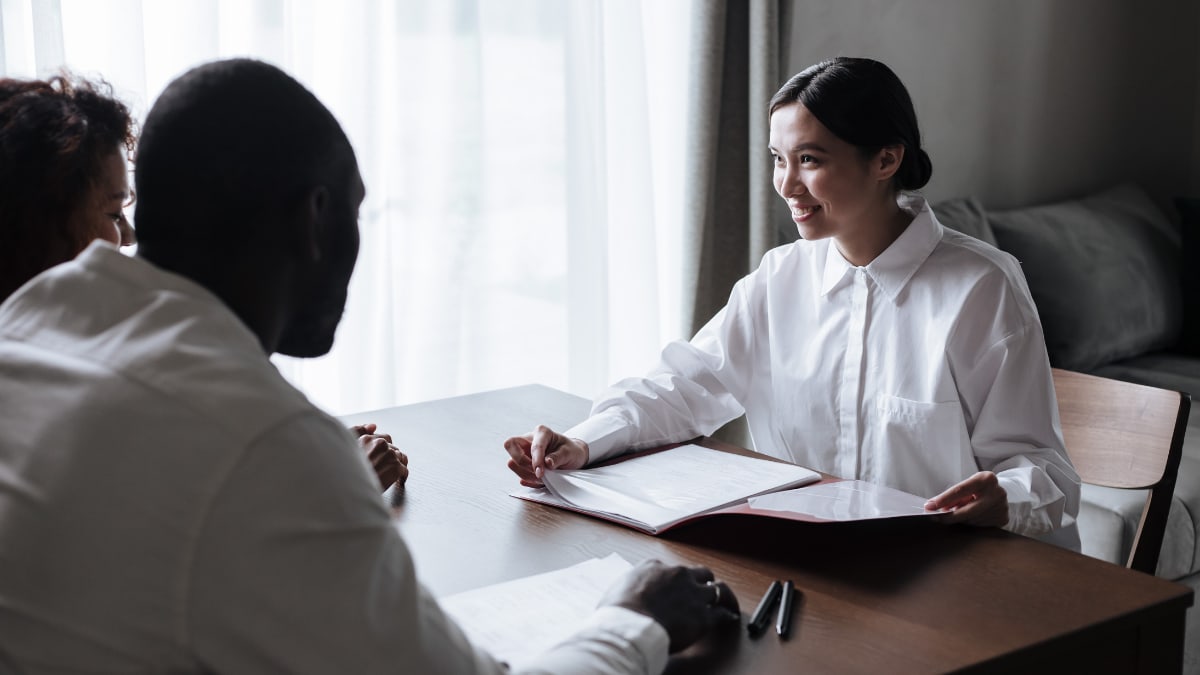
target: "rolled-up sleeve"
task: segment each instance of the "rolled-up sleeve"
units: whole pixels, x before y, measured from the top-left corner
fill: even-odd
[[[1050,540],[1078,551],[1078,534],[1074,526],[1080,504],[1080,478],[1068,458],[1062,438],[1052,375],[1040,329],[1036,323],[1030,323],[988,347],[959,381],[963,399],[975,415],[970,440],[981,470],[994,471],[1008,496],[1009,522],[1005,528],[1017,533]]]

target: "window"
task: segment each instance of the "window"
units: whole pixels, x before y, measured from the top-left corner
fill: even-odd
[[[196,63],[227,56],[252,56],[276,63],[310,87],[341,121],[357,152],[368,193],[361,217],[362,249],[335,349],[323,358],[304,361],[275,357],[280,369],[318,404],[337,414],[538,381],[589,397],[611,380],[647,370],[665,341],[680,337],[680,248],[689,2],[637,0],[433,0],[407,1],[227,0],[191,1],[2,0],[4,75],[46,77],[64,65],[77,74],[104,77],[141,118],[167,81]]]

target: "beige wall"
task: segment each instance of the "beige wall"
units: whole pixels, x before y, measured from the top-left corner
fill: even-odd
[[[789,61],[791,73],[830,55],[852,55],[876,58],[894,68],[911,92],[935,173],[924,193],[933,200],[972,193],[990,208],[1014,207],[1073,197],[1124,180],[1139,182],[1164,206],[1176,194],[1200,195],[1200,12],[1197,0],[795,0]]]

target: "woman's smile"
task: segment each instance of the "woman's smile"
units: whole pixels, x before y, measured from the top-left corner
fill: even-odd
[[[804,222],[808,220],[818,211],[822,208],[820,205],[803,205],[789,202],[789,206],[793,220],[798,223]]]

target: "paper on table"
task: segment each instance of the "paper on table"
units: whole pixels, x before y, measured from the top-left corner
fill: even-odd
[[[562,569],[460,593],[438,599],[443,611],[453,618],[472,642],[516,669],[522,661],[535,657],[573,634],[594,610],[604,593],[633,566],[614,552],[605,558],[596,558]]]
[[[763,495],[749,499],[748,504],[752,509],[761,510],[801,513],[818,519],[836,521],[846,521],[914,516],[934,515],[940,511],[927,511],[924,507],[926,499],[912,494],[859,480],[844,480]]]
[[[543,479],[548,489],[555,497],[584,510],[616,516],[626,521],[644,525],[655,531],[687,518],[769,491],[819,481],[819,474],[803,467],[714,450],[695,445],[684,445],[673,449],[637,457],[630,461],[578,470],[547,472]]]

